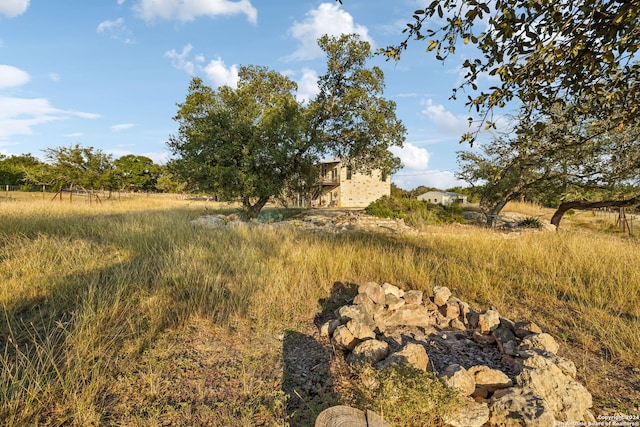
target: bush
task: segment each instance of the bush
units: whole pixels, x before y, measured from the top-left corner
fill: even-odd
[[[356,405],[362,409],[369,409],[377,413],[393,426],[416,425],[424,426],[433,425],[445,414],[455,409],[461,401],[460,396],[457,390],[446,386],[434,373],[422,371],[407,365],[400,364],[377,370],[370,367],[365,367],[359,372],[357,380],[354,385]]]
[[[516,224],[520,227],[527,228],[534,228],[538,229],[542,228],[542,224],[539,219],[540,218],[534,217],[527,217]]]
[[[462,213],[462,207],[456,204],[447,206],[432,204],[415,199],[410,199],[405,197],[385,196],[368,205],[365,209],[367,214],[383,218],[404,219],[408,225],[418,228],[427,225],[437,225],[447,223],[465,223]]]

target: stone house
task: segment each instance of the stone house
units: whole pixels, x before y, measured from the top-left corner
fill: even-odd
[[[321,187],[318,195],[312,202],[312,206],[323,207],[355,207],[360,208],[368,206],[372,202],[391,193],[391,183],[390,176],[379,170],[373,170],[370,174],[353,171],[338,159],[332,159],[321,162]]]
[[[417,199],[423,201],[430,203],[445,205],[450,205],[454,203],[459,203],[464,204],[468,203],[467,197],[465,195],[452,192],[434,191],[430,191],[428,192],[417,196]]]

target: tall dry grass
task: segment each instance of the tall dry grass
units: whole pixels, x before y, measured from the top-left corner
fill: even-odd
[[[634,365],[640,348],[640,247],[636,240],[591,233],[531,233],[507,236],[495,231],[456,226],[432,228],[420,237],[397,237],[372,234],[323,235],[269,227],[240,227],[208,230],[193,228],[188,221],[205,213],[204,203],[152,197],[104,201],[100,206],[80,201],[71,204],[40,199],[0,201],[0,301],[2,308],[0,330],[0,419],[7,425],[53,424],[98,425],[107,404],[101,397],[113,382],[113,361],[145,350],[165,328],[176,326],[196,315],[224,325],[239,319],[250,322],[265,331],[289,330],[320,311],[319,301],[328,296],[334,282],[388,281],[403,287],[430,291],[434,285],[449,286],[456,295],[481,309],[493,304],[504,316],[514,319],[532,319],[556,336],[586,348],[604,347],[613,358]]]

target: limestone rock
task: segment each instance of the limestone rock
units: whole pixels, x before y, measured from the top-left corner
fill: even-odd
[[[366,282],[361,284],[358,289],[358,293],[366,294],[371,300],[377,304],[384,304],[385,294],[381,286],[374,282]]]
[[[483,365],[480,365],[469,368],[468,372],[472,377],[476,385],[476,389],[473,396],[487,397],[489,393],[493,393],[497,390],[513,386],[512,380],[503,372],[499,370],[490,368]]]
[[[372,324],[365,323],[358,320],[352,320],[347,321],[346,325],[348,329],[353,335],[356,338],[362,340],[370,338],[375,338],[376,336],[375,331],[374,333]]]
[[[481,427],[489,420],[490,412],[487,403],[478,403],[471,399],[467,399],[462,406],[455,411],[444,416],[444,421],[451,426],[456,427]]]
[[[449,300],[448,302],[439,308],[440,313],[446,317],[448,319],[456,319],[459,317],[460,313],[460,309],[458,304],[454,301]]]
[[[381,331],[389,327],[402,326],[410,326],[427,327],[433,324],[433,321],[428,310],[423,306],[407,305],[405,304],[396,311],[385,313],[380,316],[374,317],[376,325]]]
[[[417,305],[422,304],[423,298],[423,292],[418,290],[411,290],[409,291],[405,291],[403,297],[407,305],[408,304],[415,304]]]
[[[437,306],[441,306],[444,305],[452,294],[449,288],[441,286],[435,286],[433,289],[434,297],[433,301]]]
[[[544,368],[550,365],[555,365],[561,370],[563,374],[568,376],[573,379],[575,379],[577,372],[576,366],[572,361],[568,360],[549,352],[534,349],[520,352],[520,356],[523,358],[522,367],[537,369],[538,368]]]
[[[487,334],[496,329],[497,329],[500,324],[500,318],[499,313],[495,310],[489,309],[484,313],[480,314],[478,318],[478,326],[481,332]]]
[[[409,365],[415,368],[423,371],[427,371],[428,361],[428,357],[426,351],[422,345],[414,343],[408,343],[399,351],[391,354],[387,358],[375,365],[376,368],[381,368],[388,367],[394,364],[402,364]]]
[[[192,226],[199,226],[207,228],[218,228],[223,227],[227,225],[227,221],[223,215],[208,215],[210,216],[205,216],[195,219],[190,222]]]
[[[577,421],[585,419],[586,414],[592,405],[592,396],[581,384],[563,373],[559,367],[547,361],[542,355],[534,355],[523,362],[522,372],[516,377],[517,385],[531,389],[538,396],[544,400],[546,406],[551,410],[558,421]]]
[[[373,322],[373,318],[372,313],[369,313],[366,308],[362,305],[348,305],[342,307],[338,309],[337,314],[340,319],[344,322],[351,320],[357,320],[363,323],[372,324]]]
[[[461,320],[456,318],[457,319],[452,319],[450,323],[450,327],[455,329],[462,330],[466,330],[466,326],[465,325]]]
[[[536,324],[532,322],[528,321],[523,321],[514,323],[514,332],[518,338],[522,339],[528,335],[533,334],[538,334],[542,333],[541,328]]]
[[[341,325],[341,324],[340,320],[336,319],[331,319],[321,325],[319,329],[320,336],[328,336],[332,335],[336,328]]]
[[[372,315],[376,310],[376,303],[367,295],[362,293],[355,296],[353,300],[353,304],[359,306],[363,307],[366,312]]]
[[[559,348],[559,346],[552,336],[546,333],[531,334],[524,338],[520,344],[520,349],[524,350],[535,349],[540,349],[556,354]]]
[[[469,396],[475,391],[476,385],[474,378],[465,368],[457,364],[453,364],[448,366],[443,373],[444,382],[450,387],[459,389],[464,396]]]
[[[399,298],[403,297],[405,292],[401,289],[394,285],[385,282],[382,285],[383,292],[387,295],[391,294]]]
[[[356,346],[347,358],[347,362],[354,364],[368,364],[372,365],[386,358],[390,349],[386,342],[373,339],[362,342]]]
[[[385,304],[388,308],[388,309],[393,311],[398,309],[404,305],[405,305],[405,300],[396,296],[396,295],[390,293],[385,295]]]
[[[490,414],[489,421],[487,425],[493,427],[553,427],[556,421],[552,413],[541,398],[537,396],[529,389],[524,389],[517,387],[503,390],[495,393],[499,397],[494,396],[494,401],[489,405]]]
[[[343,350],[347,350],[351,351],[360,341],[350,332],[346,325],[339,325],[335,330],[332,336],[331,342],[338,348]]]

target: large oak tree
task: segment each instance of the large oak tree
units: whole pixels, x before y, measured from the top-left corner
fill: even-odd
[[[389,173],[399,168],[399,160],[388,151],[389,146],[401,146],[404,140],[405,129],[395,115],[395,104],[383,98],[384,78],[378,67],[367,68],[366,62],[372,55],[369,44],[360,40],[354,35],[345,35],[338,38],[323,37],[318,42],[328,56],[327,71],[319,80],[320,94],[306,105],[295,99],[296,83],[278,72],[257,66],[240,67],[238,88],[223,86],[214,90],[197,77],[192,80],[185,102],[180,104],[175,120],[179,123],[178,134],[170,138],[168,145],[177,157],[170,162],[170,169],[189,183],[191,189],[214,193],[221,199],[241,199],[249,218],[255,218],[270,198],[293,192],[310,191],[320,177],[317,166],[321,159],[335,155],[357,170],[365,172],[378,167]]]

